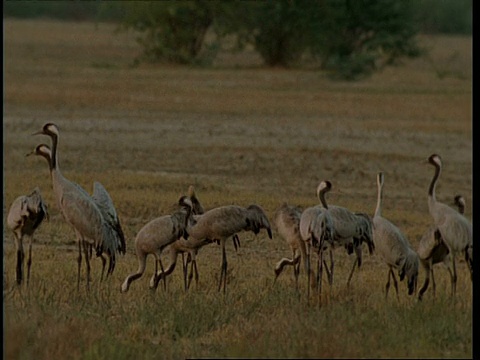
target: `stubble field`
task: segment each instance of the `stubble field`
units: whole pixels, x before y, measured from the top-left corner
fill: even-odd
[[[150,291],[147,284],[153,272],[153,258],[149,258],[144,277],[132,283],[129,293],[120,294],[120,286],[126,276],[138,268],[133,244],[136,233],[150,220],[174,211],[177,199],[193,184],[205,209],[228,204],[247,206],[253,202],[262,206],[273,223],[274,210],[284,202],[305,207],[317,204],[315,190],[320,180],[329,179],[334,187],[327,197],[328,202],[372,215],[376,205],[376,173],[383,170],[385,178],[383,213],[405,233],[415,248],[431,221],[427,205],[427,188],[435,170],[424,162],[433,152],[441,155],[445,164],[437,188],[437,199],[452,204],[455,193],[467,198],[466,217],[472,219],[472,66],[470,37],[420,37],[420,41],[430,50],[429,58],[410,60],[355,83],[333,82],[320,72],[311,70],[264,68],[255,53],[223,54],[212,69],[161,65],[129,66],[139,51],[132,34],[114,34],[114,26],[106,24],[4,20],[4,224],[12,200],[38,186],[49,206],[50,218],[36,232],[30,286],[15,286],[15,250],[12,232],[4,228],[4,357],[8,359],[137,359],[222,357],[265,358],[472,358],[472,283],[463,259],[456,261],[459,275],[456,300],[450,299],[448,271],[436,265],[437,296],[429,289],[422,303],[407,295],[406,283],[400,282],[398,302],[392,291],[385,301],[387,268],[376,254],[369,255],[365,246],[362,266],[347,291],[346,280],[354,258],[340,248],[335,251],[335,280],[328,301],[320,307],[306,299],[306,274],[301,271],[299,292],[295,290],[293,270],[288,267],[273,286],[275,262],[291,255],[287,243],[274,231],[272,240],[264,233],[240,233],[241,246],[236,254],[232,242],[227,243],[228,281],[226,296],[216,291],[221,262],[220,247],[214,244],[201,248],[198,258],[199,284],[185,293],[179,265],[169,280],[167,290]],[[56,207],[46,160],[24,156],[40,143],[51,144],[46,136],[30,136],[48,122],[54,122],[60,128],[59,163],[64,175],[92,193],[95,179],[108,189],[121,219],[127,241],[127,254],[119,259],[112,277],[100,283],[101,260],[92,259],[92,291],[76,290],[77,254],[73,230],[67,226]],[[419,286],[425,278],[421,268]]]

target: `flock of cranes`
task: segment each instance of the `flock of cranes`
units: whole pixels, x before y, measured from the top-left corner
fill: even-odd
[[[431,276],[434,293],[433,264],[444,263],[450,274],[452,296],[457,290],[456,256],[462,254],[473,277],[473,257],[472,224],[464,215],[465,200],[460,196],[454,197],[459,211],[436,200],[436,185],[442,171],[442,161],[440,155],[434,154],[428,158],[428,163],[434,166],[435,172],[428,190],[428,205],[433,224],[422,237],[419,247],[415,250],[406,236],[393,222],[382,216],[383,190],[385,179],[383,172],[377,173],[377,203],[373,218],[364,213],[355,213],[345,208],[327,203],[325,195],[332,189],[332,183],[326,179],[317,186],[318,204],[304,209],[284,203],[276,211],[273,218],[273,224],[277,232],[289,244],[293,258],[282,258],[274,267],[275,281],[287,265],[292,266],[297,290],[302,260],[307,278],[307,299],[311,288],[315,289],[321,302],[323,270],[331,287],[334,279],[334,250],[338,247],[344,247],[349,255],[355,252],[355,259],[347,280],[348,289],[355,269],[362,266],[362,249],[365,242],[370,253],[377,253],[388,269],[385,293],[387,298],[392,278],[398,299],[398,283],[395,275],[397,271],[400,282],[406,279],[409,296],[416,292],[420,264],[425,270],[425,281],[417,297],[421,300],[428,287]],[[147,256],[151,254],[155,259],[155,268],[149,284],[151,289],[156,289],[161,280],[166,287],[166,279],[175,269],[178,254],[182,254],[182,265],[185,290],[189,289],[193,276],[198,284],[197,253],[205,245],[216,243],[220,245],[222,256],[218,289],[226,293],[227,260],[225,244],[231,238],[236,249],[240,244],[238,233],[248,231],[258,234],[263,228],[272,239],[272,230],[269,219],[262,207],[254,203],[247,207],[228,205],[205,210],[198,198],[192,185],[187,194],[179,198],[177,212],[151,220],[136,235],[134,245],[139,268],[126,277],[121,287],[121,292],[127,292],[133,282],[145,273]],[[81,270],[83,261],[86,269],[86,287],[88,291],[91,279],[90,272],[90,260],[94,248],[96,256],[102,259],[102,281],[108,257],[107,277],[113,273],[118,255],[126,253],[126,241],[118,215],[110,195],[101,183],[95,181],[92,196],[77,184],[69,180],[61,173],[58,160],[59,127],[52,123],[47,123],[35,135],[45,135],[51,138],[51,147],[42,143],[27,155],[39,155],[47,160],[57,207],[64,219],[74,231],[78,248],[77,291],[80,286]],[[27,278],[27,285],[30,277],[32,243],[34,233],[48,216],[47,207],[39,191],[36,187],[32,193],[15,199],[8,214],[7,225],[14,234],[17,254],[16,281],[20,285],[24,277],[23,270],[24,253],[23,246],[23,236],[30,237]],[[162,266],[161,255],[166,252],[170,261],[167,267]],[[311,253],[316,254],[317,263],[315,269],[311,265]],[[326,250],[330,261],[328,265],[326,257]]]

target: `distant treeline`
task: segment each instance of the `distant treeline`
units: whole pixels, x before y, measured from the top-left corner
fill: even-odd
[[[354,80],[367,76],[384,67],[397,64],[402,58],[420,56],[423,50],[416,43],[416,34],[424,33],[472,34],[472,2],[464,0],[275,0],[253,1],[213,1],[207,0],[185,1],[76,1],[4,1],[4,16],[29,18],[42,17],[70,20],[110,21],[118,24],[118,29],[126,31],[132,30],[138,33],[137,41],[143,49],[142,55],[134,62],[163,62],[209,66],[221,50],[227,35],[235,39],[235,49],[240,50],[251,44],[267,66],[291,67],[300,65],[303,58],[312,58],[321,70],[326,71],[334,78]],[[209,31],[215,35],[213,39],[206,36]]]
[[[81,21],[95,21],[122,22],[126,16],[124,3],[133,1],[81,1],[77,0],[71,1],[14,1],[8,0],[3,2],[4,17],[27,18],[46,18]],[[455,34],[472,35],[472,0],[416,0],[415,4],[419,29],[421,33],[436,34]]]

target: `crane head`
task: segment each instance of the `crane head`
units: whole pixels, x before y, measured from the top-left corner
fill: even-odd
[[[47,135],[53,137],[58,137],[59,133],[59,131],[58,126],[53,123],[46,123],[42,128],[41,130],[34,133],[31,135],[38,135],[42,134],[43,135]]]

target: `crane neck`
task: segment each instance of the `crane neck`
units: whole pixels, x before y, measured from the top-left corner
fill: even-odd
[[[436,184],[440,175],[441,171],[441,167],[437,164],[435,164],[435,172],[430,184],[428,192],[429,201],[430,199],[432,202],[436,202]]]
[[[60,183],[64,182],[66,180],[60,170],[60,168],[58,162],[57,150],[58,144],[58,136],[56,135],[51,135],[52,143],[50,170],[51,176],[52,181],[55,192],[59,191],[62,192],[61,187],[62,186],[58,187]]]
[[[326,201],[325,195],[326,191],[325,189],[324,189],[319,192],[318,197],[322,205],[325,209],[328,209],[328,205]]]
[[[58,168],[57,149],[58,143],[58,139],[57,135],[51,135],[52,143],[52,148],[51,167],[51,171],[52,171]]]

